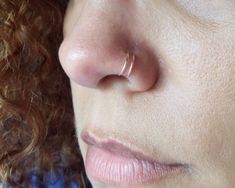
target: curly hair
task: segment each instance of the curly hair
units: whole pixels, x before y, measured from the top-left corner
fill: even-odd
[[[67,0],[1,0],[0,3],[0,179],[2,183],[6,183],[14,187],[30,187],[28,175],[34,171],[41,176],[41,182],[45,181],[45,172],[51,171],[56,175],[58,167],[64,168],[65,180],[73,180],[80,183],[80,187],[88,187],[89,182],[86,177],[82,159],[77,141],[74,122],[69,81],[63,72],[59,62],[57,52],[62,39],[62,29],[63,17],[67,3]]]

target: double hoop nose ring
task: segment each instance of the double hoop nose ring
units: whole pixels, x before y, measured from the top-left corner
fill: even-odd
[[[127,53],[126,58],[125,56],[125,61],[121,71],[119,74],[119,76],[124,75],[124,72],[125,74],[127,67],[128,69],[127,65],[130,64],[129,69],[127,75],[128,78],[131,74],[134,66],[135,59],[135,55],[133,54]]]

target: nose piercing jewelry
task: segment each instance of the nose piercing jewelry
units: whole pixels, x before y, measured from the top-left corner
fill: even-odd
[[[125,56],[125,61],[121,71],[119,74],[119,76],[124,75],[122,74],[126,71],[127,65],[128,63],[132,63],[131,64],[128,71],[127,77],[129,77],[130,76],[134,66],[135,56],[134,54],[127,53],[126,58]]]

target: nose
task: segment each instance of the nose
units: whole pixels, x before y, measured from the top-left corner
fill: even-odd
[[[100,88],[111,84],[120,84],[127,89],[133,91],[145,91],[149,89],[155,84],[158,77],[158,67],[157,62],[148,48],[137,39],[138,29],[134,29],[136,21],[134,17],[129,15],[129,11],[132,7],[132,15],[135,12],[133,4],[128,3],[131,1],[91,1],[87,1],[86,5],[82,8],[80,13],[73,25],[65,29],[64,38],[59,50],[59,56],[62,67],[71,80],[80,85],[91,88]],[[121,5],[122,2],[126,5]]]

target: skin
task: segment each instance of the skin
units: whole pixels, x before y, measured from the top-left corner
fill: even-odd
[[[136,148],[159,161],[170,162],[176,162],[188,165],[188,170],[184,173],[165,179],[158,183],[149,185],[139,185],[135,187],[156,188],[235,188],[235,52],[235,2],[231,0],[223,0],[207,1],[197,0],[193,3],[187,0],[149,0],[145,1],[129,0],[74,0],[69,3],[64,23],[64,40],[59,51],[61,64],[71,81],[72,92],[75,115],[76,129],[84,161],[88,146],[81,138],[81,131],[87,130],[98,139],[114,138],[128,144],[132,148]],[[125,75],[121,77],[118,76],[122,68],[126,52],[133,52],[136,56],[136,63],[130,78]],[[105,182],[100,182],[89,177],[94,188],[108,188],[115,187]]]

